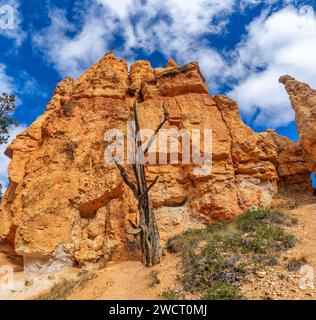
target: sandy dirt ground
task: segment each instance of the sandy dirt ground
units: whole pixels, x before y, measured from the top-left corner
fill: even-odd
[[[169,254],[163,258],[162,263],[150,269],[143,266],[143,264],[137,261],[127,261],[116,264],[109,265],[106,269],[98,272],[97,278],[89,282],[85,288],[78,290],[76,290],[67,297],[67,299],[85,299],[120,300],[143,300],[162,299],[161,294],[164,290],[174,286],[176,280],[176,276],[181,266],[181,260],[179,256],[171,255]]]

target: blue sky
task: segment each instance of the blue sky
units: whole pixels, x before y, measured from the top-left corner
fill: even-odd
[[[297,141],[293,112],[283,87],[277,82],[280,75],[289,74],[316,87],[316,16],[314,12],[316,1],[268,0],[170,0],[166,1],[150,0],[58,0],[0,0],[0,8],[7,4],[14,8],[14,30],[0,29],[0,90],[15,93],[18,98],[18,106],[15,116],[21,124],[20,129],[12,129],[12,137],[30,124],[42,113],[57,83],[67,75],[75,78],[97,61],[109,50],[114,50],[118,57],[124,57],[130,63],[138,59],[149,59],[153,67],[165,65],[169,58],[173,58],[179,65],[195,60],[199,61],[211,94],[224,93],[237,100],[244,121],[258,132],[272,127],[279,133]],[[0,182],[5,183],[7,160],[2,154],[5,146],[0,146]]]

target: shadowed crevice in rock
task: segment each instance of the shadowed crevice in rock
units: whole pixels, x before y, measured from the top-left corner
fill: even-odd
[[[123,194],[123,187],[124,186],[120,185],[112,189],[108,190],[101,196],[100,197],[90,201],[83,203],[79,205],[79,212],[81,217],[84,218],[91,218],[95,217],[97,211],[101,208],[106,206],[111,200],[120,198]]]

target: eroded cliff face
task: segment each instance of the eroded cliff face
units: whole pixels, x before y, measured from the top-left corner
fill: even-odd
[[[291,103],[296,115],[296,125],[298,130],[299,136],[299,145],[305,152],[308,157],[308,166],[310,170],[316,172],[316,150],[315,146],[316,140],[316,90],[312,89],[308,84],[300,82],[288,75],[280,77],[280,83],[284,84],[287,92],[290,98]]]
[[[155,129],[163,117],[163,103],[168,111],[169,119],[163,128],[170,129],[212,129],[212,171],[206,175],[197,175],[194,165],[148,165],[146,170],[149,182],[159,175],[160,179],[151,192],[162,240],[183,230],[218,220],[230,219],[251,207],[266,207],[281,193],[310,192],[312,187],[304,153],[297,144],[269,130],[260,134],[254,132],[242,122],[235,102],[224,96],[213,96],[209,93],[196,61],[180,68],[171,60],[165,68],[152,69],[148,61],[136,61],[129,70],[125,61],[117,59],[112,53],[108,53],[76,81],[67,78],[59,83],[45,113],[40,117],[24,132],[18,136],[5,152],[11,159],[9,167],[10,184],[0,208],[0,237],[3,249],[12,250],[18,255],[23,256],[26,269],[37,271],[53,271],[72,263],[84,264],[137,256],[135,240],[124,232],[128,227],[128,219],[138,222],[137,205],[130,190],[126,187],[116,167],[104,161],[104,133],[110,129],[118,129],[127,135],[127,123],[131,116],[131,110],[135,96],[138,103],[138,110],[141,128]]]

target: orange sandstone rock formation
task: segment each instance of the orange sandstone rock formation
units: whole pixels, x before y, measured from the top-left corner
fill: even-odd
[[[170,118],[163,128],[188,130],[210,128],[213,132],[212,169],[207,176],[197,175],[193,165],[183,164],[147,165],[147,175],[150,182],[159,174],[160,180],[150,192],[163,242],[170,236],[186,229],[219,220],[230,219],[251,207],[267,207],[279,193],[311,192],[310,173],[306,167],[304,151],[292,141],[271,131],[256,133],[242,122],[235,102],[222,95],[214,96],[210,95],[196,61],[179,68],[173,60],[168,62],[167,68],[153,69],[148,61],[137,61],[128,69],[126,62],[118,59],[110,52],[75,81],[67,78],[59,83],[44,114],[40,117],[8,147],[6,153],[11,159],[9,167],[10,185],[0,206],[0,237],[3,248],[8,248],[23,257],[26,270],[54,271],[73,263],[86,264],[135,256],[135,240],[125,233],[128,219],[137,222],[138,217],[136,204],[130,190],[125,186],[115,165],[109,165],[104,160],[104,133],[110,129],[119,129],[126,134],[134,99],[137,99],[141,128],[155,129],[162,118],[164,103]]]
[[[288,75],[280,77],[280,83],[284,84],[286,90],[289,95],[291,103],[296,115],[296,125],[298,130],[299,136],[299,145],[305,152],[308,156],[308,166],[310,170],[316,172],[316,150],[315,146],[316,140],[316,90],[312,89],[308,84],[300,82],[296,80],[292,77]]]

